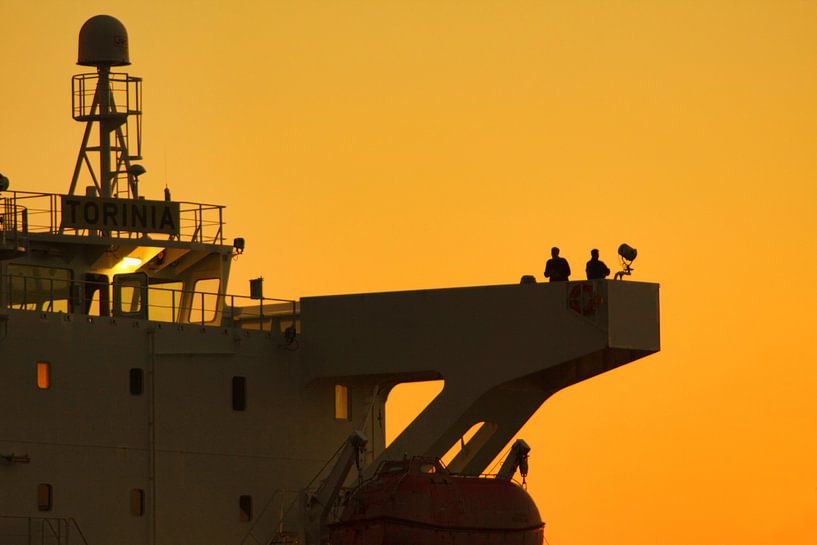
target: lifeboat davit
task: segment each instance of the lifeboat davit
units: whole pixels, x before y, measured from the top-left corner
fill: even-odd
[[[330,525],[329,545],[542,545],[544,523],[535,504],[526,491],[513,481],[492,478],[468,477],[450,474],[438,459],[412,458],[407,460],[383,462],[372,479],[361,484],[349,497],[339,521]]]

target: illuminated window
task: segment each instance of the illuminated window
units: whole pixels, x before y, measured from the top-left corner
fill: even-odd
[[[339,384],[335,386],[335,419],[342,420],[350,420],[350,403],[348,387]]]
[[[246,377],[238,376],[232,378],[232,408],[236,411],[244,411],[246,408]]]
[[[39,362],[36,364],[37,378],[37,385],[39,389],[48,389],[50,386],[50,363],[46,362]]]
[[[252,496],[248,495],[241,495],[239,498],[239,517],[241,522],[248,522],[252,520]]]
[[[144,489],[132,489],[130,495],[130,509],[131,515],[135,516],[140,517],[144,515]]]
[[[137,396],[143,394],[143,369],[139,368],[131,368],[129,375],[129,386],[130,394]]]
[[[37,491],[37,497],[38,509],[41,511],[50,511],[52,508],[52,485],[45,483],[39,483]]]
[[[148,319],[153,321],[174,322],[178,322],[181,307],[183,291],[183,283],[179,281],[157,283],[151,278],[151,286],[148,290],[150,303],[148,309]]]

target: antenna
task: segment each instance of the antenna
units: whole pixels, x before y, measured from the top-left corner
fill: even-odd
[[[132,77],[125,73],[111,73],[111,67],[129,65],[128,36],[124,25],[117,19],[108,15],[96,15],[84,23],[79,34],[78,65],[96,67],[96,73],[75,74],[72,79],[72,113],[75,120],[86,123],[85,130],[68,194],[73,196],[84,164],[87,168],[98,195],[104,198],[117,197],[138,198],[138,176],[145,170],[131,161],[141,159],[141,78]],[[98,153],[98,171],[94,170],[89,153]],[[98,133],[98,145],[90,144],[91,134],[95,127]],[[132,135],[135,141],[133,153],[130,147]]]

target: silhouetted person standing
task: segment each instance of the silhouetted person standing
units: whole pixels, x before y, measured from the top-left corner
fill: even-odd
[[[559,256],[560,251],[558,247],[553,247],[551,250],[551,259],[547,260],[544,276],[552,282],[557,281],[567,281],[571,273],[569,264],[565,258]]]
[[[610,270],[603,261],[599,260],[599,249],[591,249],[591,258],[586,265],[586,274],[588,280],[600,279],[604,279],[610,274]]]

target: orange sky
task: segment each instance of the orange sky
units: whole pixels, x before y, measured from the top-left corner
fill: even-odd
[[[83,127],[70,119],[70,75],[83,71],[75,66],[77,29],[91,15],[107,12],[121,19],[130,31],[132,74],[144,77],[144,193],[159,199],[166,180],[175,198],[226,204],[229,235],[247,237],[247,253],[237,262],[230,291],[247,293],[247,279],[263,274],[269,295],[281,297],[516,282],[523,273],[540,275],[550,247],[556,243],[578,272],[594,246],[613,269],[617,244],[627,242],[639,249],[635,279],[661,282],[663,352],[561,392],[546,403],[520,435],[533,446],[529,489],[541,508],[550,545],[726,545],[817,544],[817,352],[812,332],[817,304],[817,99],[817,4],[802,2],[655,2],[411,1],[77,2],[0,0],[3,30],[0,34],[0,169],[18,190],[66,192]],[[391,412],[409,412],[409,403],[402,400]]]

